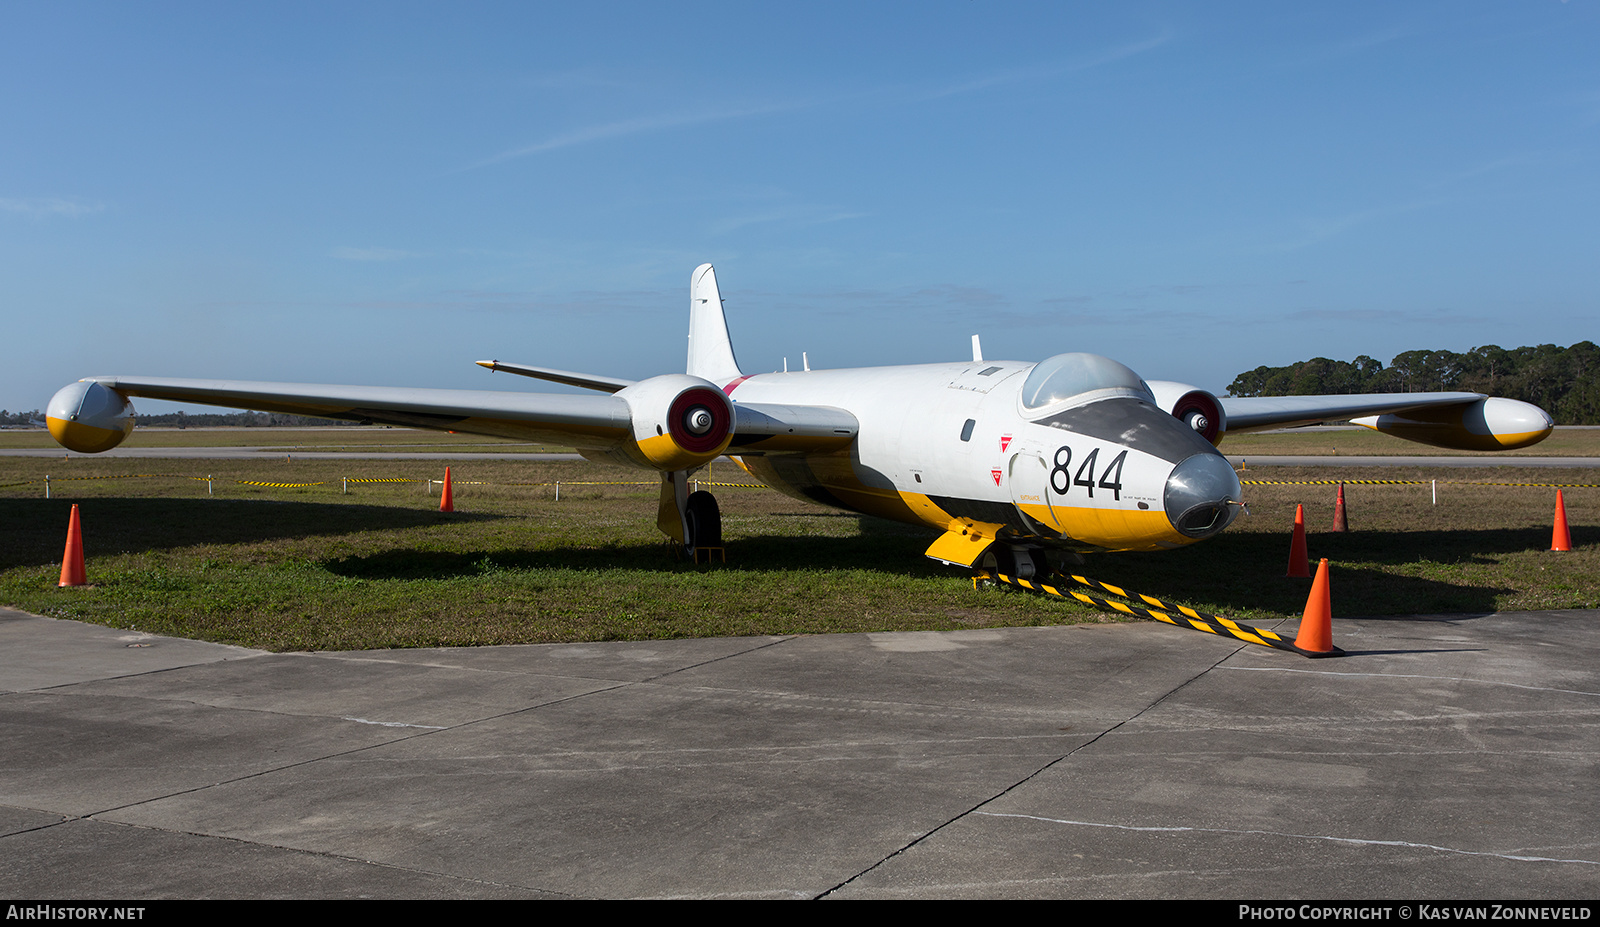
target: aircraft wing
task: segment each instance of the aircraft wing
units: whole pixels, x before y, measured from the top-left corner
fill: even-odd
[[[1342,421],[1358,417],[1389,414],[1432,407],[1466,405],[1486,398],[1484,394],[1468,392],[1357,394],[1277,397],[1220,398],[1229,434],[1310,424],[1326,421]]]
[[[1221,399],[1228,434],[1294,426],[1330,420],[1347,420],[1386,434],[1429,445],[1461,450],[1494,451],[1522,448],[1537,444],[1550,434],[1554,426],[1552,416],[1533,404],[1470,392],[1440,392],[1232,398]]]
[[[670,470],[683,468],[709,453],[712,458],[723,451],[742,454],[834,452],[847,448],[859,430],[855,417],[845,410],[824,406],[730,403],[709,383],[678,375],[637,383],[638,390],[604,395],[402,388],[223,380],[103,376],[87,378],[63,390],[51,404],[52,432],[68,447],[89,453],[115,446],[133,426],[126,399],[107,399],[112,394],[410,427],[452,431],[573,447],[607,453],[622,461]],[[721,417],[721,440],[714,439],[688,457],[639,449],[663,432],[672,402],[688,387],[719,401],[732,414]],[[104,387],[97,400],[89,398],[89,387]]]
[[[449,430],[529,441],[610,449],[628,439],[632,432],[629,403],[613,395],[571,395],[491,391],[397,388],[223,380],[129,377],[112,376],[87,378],[124,395],[392,425]]]

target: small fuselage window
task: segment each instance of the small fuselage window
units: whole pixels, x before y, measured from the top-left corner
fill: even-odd
[[[962,427],[961,436],[961,441],[965,442],[969,442],[973,433],[976,424],[975,419],[967,419]]]

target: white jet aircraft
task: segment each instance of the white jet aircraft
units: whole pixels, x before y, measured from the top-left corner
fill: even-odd
[[[47,423],[54,438],[69,449],[92,454],[117,446],[133,429],[132,396],[470,433],[575,446],[585,455],[659,472],[663,481],[657,524],[692,557],[697,547],[720,546],[720,514],[710,492],[688,492],[688,476],[725,453],[770,487],[799,498],[943,531],[926,555],[953,565],[996,569],[1026,579],[1046,569],[1045,551],[1149,550],[1174,548],[1213,536],[1231,523],[1242,504],[1240,481],[1216,446],[1225,435],[1344,418],[1410,440],[1450,448],[1493,450],[1530,446],[1549,435],[1554,422],[1543,410],[1527,403],[1464,392],[1223,399],[1183,383],[1148,381],[1115,360],[1088,353],[1063,353],[1037,363],[984,360],[975,335],[971,362],[746,375],[735,360],[713,268],[706,263],[692,273],[687,372],[634,381],[493,361],[478,361],[487,368],[596,390],[596,396],[113,376],[90,377],[61,389],[48,404]]]

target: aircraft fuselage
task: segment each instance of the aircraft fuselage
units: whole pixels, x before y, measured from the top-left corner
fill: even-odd
[[[1035,364],[1015,361],[976,361],[967,363],[773,373],[740,378],[724,389],[735,402],[832,406],[849,412],[859,423],[859,436],[848,448],[826,453],[738,455],[738,438],[728,450],[747,470],[778,490],[797,497],[899,521],[929,525],[982,544],[994,538],[1076,550],[1151,550],[1177,547],[1214,534],[1229,523],[1240,500],[1240,485],[1224,458],[1194,430],[1130,389],[1027,406],[1022,391]]]

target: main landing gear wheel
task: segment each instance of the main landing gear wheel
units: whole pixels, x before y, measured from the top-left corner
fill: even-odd
[[[714,496],[709,492],[701,490],[690,494],[687,498],[685,513],[689,536],[689,546],[693,549],[722,547],[722,531],[719,506]]]
[[[1025,579],[1041,578],[1050,575],[1051,568],[1044,551],[1040,548],[1014,547],[1002,544],[996,544],[993,551],[998,571],[1005,575]]]

